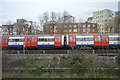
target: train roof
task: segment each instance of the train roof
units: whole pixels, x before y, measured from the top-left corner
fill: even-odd
[[[83,36],[87,36],[92,35],[90,36],[95,35],[114,35],[112,36],[116,35],[120,35],[120,33],[93,33],[95,34],[91,33],[86,33],[84,34],[46,34],[34,35],[2,35],[2,36],[15,37],[17,36],[18,37],[31,36],[49,36],[62,35],[72,35]]]

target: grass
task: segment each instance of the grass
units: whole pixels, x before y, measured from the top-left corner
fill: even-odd
[[[107,75],[109,74],[103,73],[96,73],[98,72],[94,73],[95,75],[87,73],[81,74],[83,73],[77,73],[79,74],[74,73],[64,72],[44,72],[41,74],[37,74],[26,72],[14,72],[10,73],[3,73],[3,78],[120,78],[118,76],[111,74]]]
[[[41,56],[41,55],[36,54],[34,56],[33,54],[31,55],[3,55],[3,66],[4,64],[3,69],[4,71],[2,75],[3,78],[120,78],[119,76],[112,72],[102,71],[101,72],[93,70],[87,71],[81,70],[84,72],[79,72],[81,66],[81,68],[89,68],[91,68],[89,67],[95,68],[100,65],[101,66],[110,67],[114,67],[113,63],[107,61],[106,63],[105,61],[101,63],[97,62],[99,61],[95,62],[96,60],[93,58],[96,57],[91,55],[86,54],[81,54],[81,52],[79,51],[72,51],[72,53],[76,52],[75,53],[77,54],[70,54],[69,56],[59,56],[61,58],[61,63],[58,65],[57,66],[58,60],[56,57],[58,57],[58,55],[57,56],[53,55],[52,54],[52,58],[54,56],[54,57],[49,63],[49,60],[45,59],[47,60],[35,60],[32,58]],[[41,70],[42,67],[47,68],[45,67],[49,67],[48,66],[52,68],[57,67],[68,67],[72,68],[73,71],[61,72],[55,72],[57,71],[51,72],[45,72]],[[16,68],[14,67],[23,68],[32,68],[34,67],[38,69],[34,71],[23,71],[21,72],[7,71],[7,67],[9,71],[10,69],[11,68]],[[42,55],[42,56],[46,56],[47,55]],[[86,56],[84,55],[88,55]],[[25,57],[27,58],[24,58]]]

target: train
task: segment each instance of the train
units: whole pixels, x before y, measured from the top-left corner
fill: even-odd
[[[99,46],[106,47],[118,47],[119,49],[120,45],[120,35],[117,33],[112,33],[114,34],[110,33],[112,34],[77,34],[61,35],[63,34],[56,35],[58,34],[54,35],[24,35],[26,36],[21,35],[11,36],[1,36],[0,41],[0,45],[1,43],[0,47],[5,48],[21,48],[25,47],[26,48],[43,48],[41,47],[49,48],[47,47],[52,48],[56,47],[58,48],[73,47],[81,46],[90,47],[101,47]]]

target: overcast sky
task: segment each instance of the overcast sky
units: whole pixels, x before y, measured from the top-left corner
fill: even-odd
[[[97,1],[91,0],[93,1],[84,0],[86,1],[74,0],[38,0],[40,1],[36,0],[22,0],[18,1],[20,0],[14,0],[16,1],[12,0],[11,1],[5,0],[1,0],[0,3],[0,25],[5,24],[9,21],[16,22],[16,19],[20,19],[23,18],[27,20],[31,20],[37,22],[38,22],[38,16],[44,13],[45,12],[49,12],[53,11],[57,13],[63,13],[63,11],[67,11],[72,15],[75,17],[76,17],[76,21],[86,21],[87,18],[91,16],[92,16],[93,12],[104,9],[109,9],[115,11],[119,10],[118,9],[118,1],[120,0],[114,0],[114,3],[113,0],[103,0]]]

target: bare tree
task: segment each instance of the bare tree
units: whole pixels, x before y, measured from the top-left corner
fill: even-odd
[[[55,12],[51,12],[51,20],[52,22],[56,22],[57,18],[56,20],[57,17],[57,14]]]
[[[43,19],[44,23],[48,23],[49,18],[49,14],[50,13],[47,12],[43,13]]]
[[[66,11],[64,11],[63,14],[63,16],[66,16],[71,15]]]

